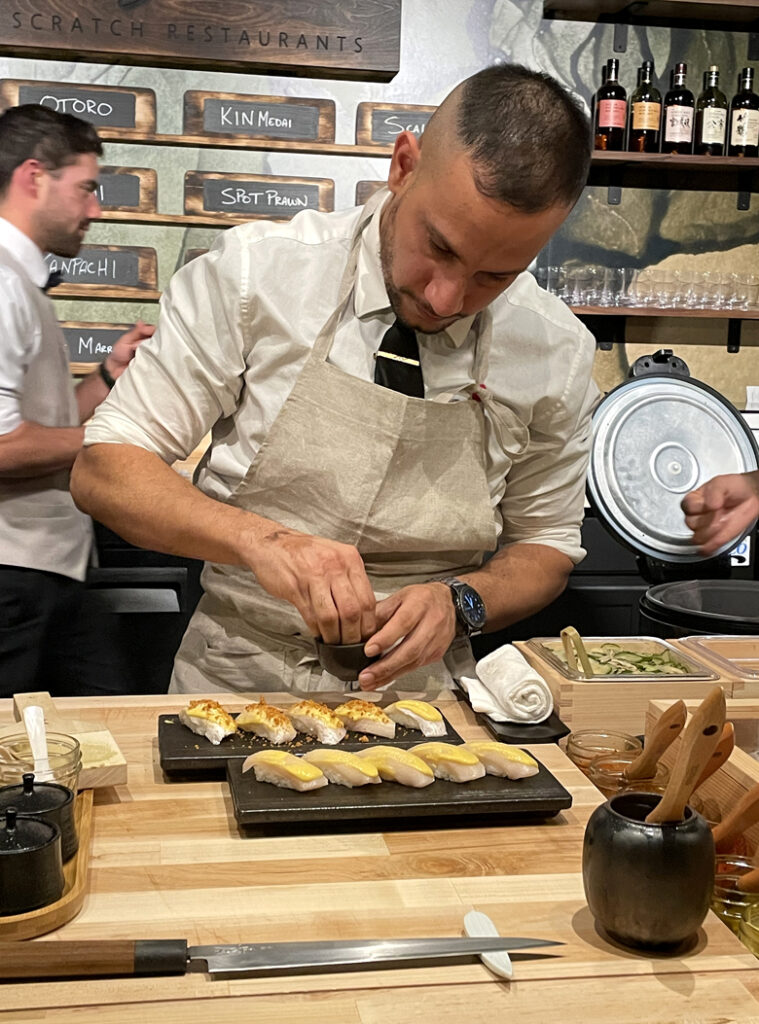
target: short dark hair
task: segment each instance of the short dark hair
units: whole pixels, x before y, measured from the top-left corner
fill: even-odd
[[[82,154],[92,153],[101,156],[103,151],[102,142],[91,124],[73,115],[58,112],[47,106],[34,104],[26,104],[9,108],[0,117],[0,196],[6,192],[15,169],[29,159],[39,160],[48,170],[56,170],[75,161]]]
[[[458,137],[474,164],[475,184],[480,192],[528,213],[541,211],[557,204],[574,205],[587,179],[592,145],[590,122],[579,102],[551,76],[519,65],[492,65],[462,82],[456,125]]]

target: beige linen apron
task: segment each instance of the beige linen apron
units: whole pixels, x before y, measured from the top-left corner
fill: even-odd
[[[443,403],[408,397],[345,373],[327,361],[337,327],[351,303],[361,234],[379,203],[369,200],[356,230],[339,291],[338,306],[322,328],[304,367],[247,473],[227,501],[296,530],[356,546],[378,600],[407,585],[477,568],[496,543],[496,529],[486,473],[486,430],[495,429],[504,448],[513,457],[526,447],[526,431],[510,421],[507,408],[485,417],[483,402],[465,400]],[[268,594],[246,568],[207,563],[202,576],[204,592],[177,653],[171,689],[176,692],[303,690],[341,690],[346,686],[321,668],[305,623],[293,605]],[[456,639],[443,660],[400,677],[397,688],[436,693],[474,665],[468,640]],[[473,373],[476,382],[486,376],[491,334],[489,312],[484,311]]]

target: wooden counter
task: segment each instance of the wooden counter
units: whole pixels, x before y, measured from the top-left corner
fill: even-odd
[[[515,962],[515,981],[499,982],[479,963],[432,967],[215,981],[208,976],[1,984],[0,1021],[73,1022],[80,1024],[232,1024],[294,1021],[312,1024],[453,1024],[516,1020],[518,1013],[539,1024],[600,1023],[755,1021],[759,1018],[759,973],[756,960],[711,912],[693,951],[675,958],[648,957],[612,946],[597,934],[583,896],[581,854],[585,823],[601,796],[553,744],[532,749],[574,797],[573,808],[539,824],[361,832],[346,828],[298,836],[267,833],[244,839],[238,832],[225,782],[165,783],[157,759],[157,714],[176,710],[184,701],[166,696],[102,699],[72,698],[57,702],[65,712],[104,719],[129,762],[129,785],[96,791],[89,892],[79,917],[42,940],[128,938],[186,938],[191,944],[331,938],[460,935],[464,913],[473,907],[490,914],[503,934],[554,938],[566,943],[557,959]],[[445,712],[465,739],[482,736],[468,705],[451,702]],[[11,701],[0,701],[0,724],[12,718]],[[232,696],[224,703],[233,711],[245,702]]]

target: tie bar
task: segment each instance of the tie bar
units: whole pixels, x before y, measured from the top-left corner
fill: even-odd
[[[419,360],[398,355],[394,353],[382,351],[374,352],[374,358],[385,358],[413,366],[420,366]]]

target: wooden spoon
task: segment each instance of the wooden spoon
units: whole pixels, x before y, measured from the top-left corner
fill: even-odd
[[[634,780],[654,777],[659,759],[684,728],[687,715],[687,710],[683,700],[678,700],[669,707],[660,717],[654,727],[650,736],[646,741],[643,751],[625,770],[623,774],[627,780]]]
[[[701,776],[698,780],[694,789],[696,790],[728,760],[733,751],[735,743],[734,738],[734,727],[732,722],[725,722],[720,739],[714,751]]]
[[[736,888],[742,892],[751,893],[759,892],[759,867],[740,876],[736,884]]]
[[[720,739],[726,716],[725,696],[722,687],[718,686],[711,690],[693,714],[689,723],[683,734],[681,745],[671,776],[661,800],[644,819],[649,823],[677,822],[682,820],[686,804],[695,786]]]
[[[739,834],[759,821],[759,783],[743,794],[743,795],[722,821],[716,824],[712,830],[716,853],[728,852],[732,840]]]

